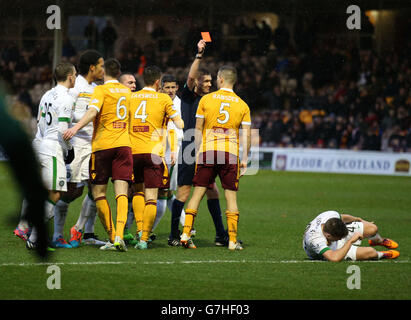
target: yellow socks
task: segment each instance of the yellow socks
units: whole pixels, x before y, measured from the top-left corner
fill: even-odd
[[[111,242],[114,243],[115,235],[115,228],[113,224],[112,218],[112,214],[107,200],[105,196],[103,196],[95,199],[98,215],[105,229],[109,236]]]
[[[183,233],[187,234],[189,236],[194,223],[195,217],[197,213],[197,210],[191,209],[186,209],[185,212],[185,220],[183,229]]]
[[[144,212],[143,217],[143,224],[141,240],[147,242],[155,220],[157,211],[157,201],[155,200],[148,200],[145,204]]]
[[[228,229],[229,241],[236,243],[237,241],[237,235],[239,216],[239,212],[232,212],[226,211],[227,225]]]
[[[123,194],[116,196],[117,208],[117,212],[116,217],[117,215],[116,224],[116,230],[115,235],[121,237],[119,238],[123,239],[123,235],[128,213],[128,199],[127,195]]]
[[[138,192],[134,194],[132,201],[133,210],[137,227],[137,233],[143,229],[143,216],[145,205],[145,203],[144,192]]]

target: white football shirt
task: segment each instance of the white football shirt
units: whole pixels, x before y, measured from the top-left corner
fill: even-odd
[[[71,121],[74,104],[74,100],[72,96],[68,94],[68,89],[61,85],[57,85],[57,86],[46,92],[41,99],[39,107],[40,120],[39,121],[37,127],[36,139],[38,143],[38,153],[53,156],[63,156],[62,140],[61,135],[59,132],[59,122],[65,122],[70,123]]]
[[[79,122],[86,112],[87,111],[91,96],[93,94],[95,85],[94,83],[89,84],[87,80],[82,76],[78,75],[76,79],[74,88],[70,89],[69,93],[72,95],[75,100],[75,108],[74,108],[72,124],[74,125]],[[72,142],[73,146],[90,146],[91,150],[91,143],[93,132],[93,122],[90,122],[84,127],[72,138]]]
[[[340,214],[336,211],[325,211],[319,215],[307,225],[304,235],[303,242],[303,247],[307,254],[310,259],[323,259],[322,255],[325,251],[330,250],[337,250],[337,241],[331,242],[331,244],[327,244],[327,239],[324,235],[322,231],[322,224],[325,224],[327,220],[333,218],[337,218],[341,219]]]
[[[169,121],[167,125],[167,131],[171,130],[175,130],[176,136],[178,143],[179,148],[181,144],[182,139],[183,141],[184,134],[182,129],[178,129],[175,125],[173,121]],[[178,113],[181,117],[181,99],[176,95],[174,99],[173,100],[173,105],[172,109],[178,112]]]

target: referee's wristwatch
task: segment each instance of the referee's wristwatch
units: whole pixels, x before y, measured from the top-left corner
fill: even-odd
[[[202,53],[197,53],[195,57],[197,59],[202,59]]]

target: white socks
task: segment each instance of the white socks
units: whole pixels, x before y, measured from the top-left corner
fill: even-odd
[[[84,233],[94,233],[94,229],[95,223],[97,216],[97,210],[95,204],[95,203],[93,200],[94,205],[94,209],[92,205],[90,209],[90,214],[87,221],[86,222],[84,228]]]
[[[379,243],[383,241],[383,239],[379,234],[378,232],[373,236],[368,239],[372,241],[372,242]]]
[[[95,201],[91,199],[89,195],[87,194],[83,199],[81,211],[78,219],[75,225],[76,231],[84,230],[86,234],[87,233],[94,233],[94,226],[96,217],[96,213],[97,211]]]
[[[63,237],[63,233],[66,217],[67,217],[68,207],[69,204],[61,200],[59,200],[54,207],[54,226],[53,241],[56,241],[59,237]]]
[[[28,204],[26,199],[23,199],[22,204],[21,212],[20,216],[20,220],[18,226],[17,226],[20,230],[24,230],[28,228],[29,228],[29,226],[27,220],[25,220],[26,212]]]
[[[132,203],[132,199],[133,198],[129,199],[128,208],[128,214],[127,218],[126,227],[127,229],[131,229],[134,219],[135,219],[133,209]]]
[[[54,216],[54,212],[55,204],[49,201],[45,201],[45,220],[46,222],[50,220]],[[37,232],[36,228],[33,227],[32,230],[29,240],[34,243],[37,241]]]
[[[152,229],[153,231],[161,220],[165,213],[167,208],[167,200],[165,199],[158,199],[157,202],[157,211],[155,220],[153,225]]]

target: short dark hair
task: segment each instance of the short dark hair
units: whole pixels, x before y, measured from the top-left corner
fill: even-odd
[[[56,82],[62,82],[66,81],[68,76],[71,75],[75,74],[75,70],[74,65],[68,62],[62,62],[58,64],[57,65],[54,71],[54,78]]]
[[[135,75],[133,73],[129,72],[123,72],[123,74],[122,72],[118,78],[121,83],[121,81],[122,77],[127,75],[132,76],[135,78]]]
[[[95,67],[98,63],[98,60],[103,57],[102,56],[98,51],[94,50],[86,50],[86,51],[82,53],[79,59],[78,67],[78,71],[80,75],[87,75],[91,66],[94,65]]]
[[[161,78],[161,86],[163,87],[165,83],[170,82],[176,82],[177,84],[177,80],[175,76],[170,74],[164,74]]]
[[[237,72],[235,67],[227,65],[223,65],[225,66],[220,67],[218,71],[218,73],[223,79],[229,83],[234,85],[236,83],[237,79]]]
[[[209,72],[210,71],[204,68],[199,68],[197,71],[196,78],[197,76],[197,79],[201,78],[203,76],[207,75],[211,75],[211,73]]]
[[[143,78],[145,85],[151,86],[152,85],[158,80],[162,77],[161,76],[162,73],[159,67],[153,65],[145,68],[143,72]]]
[[[331,236],[340,238],[341,239],[347,236],[348,234],[348,230],[345,224],[341,219],[337,218],[332,218],[328,220],[327,220],[325,224],[324,223],[323,231],[329,233]]]
[[[120,62],[117,59],[111,58],[107,60],[106,60],[104,64],[105,74],[113,78],[118,78],[121,73],[121,66]]]

